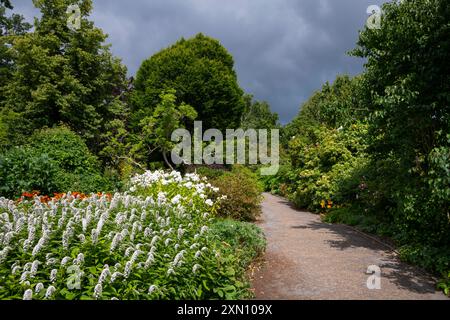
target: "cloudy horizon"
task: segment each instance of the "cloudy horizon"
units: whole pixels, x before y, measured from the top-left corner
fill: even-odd
[[[369,5],[381,5],[382,0],[231,0],[227,1],[213,0],[133,0],[126,3],[122,0],[93,0],[94,10],[90,18],[109,35],[108,41],[114,54],[119,57],[128,68],[130,76],[134,76],[143,60],[174,43],[182,37],[189,38],[200,32],[208,36],[218,39],[234,57],[235,67],[241,87],[248,93],[254,95],[255,99],[269,102],[273,111],[278,113],[283,124],[289,122],[298,112],[300,107],[314,91],[318,90],[327,81],[332,82],[338,74],[356,75],[362,72],[364,63],[363,59],[348,56],[347,52],[355,47],[358,36],[358,31],[362,29],[368,17],[366,10]],[[32,0],[12,0],[16,13],[23,14],[29,22],[37,13],[32,4]]]

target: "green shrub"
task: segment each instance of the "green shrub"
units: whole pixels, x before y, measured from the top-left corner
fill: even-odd
[[[213,235],[230,246],[230,250],[237,256],[241,267],[245,269],[249,266],[252,261],[264,253],[266,245],[266,241],[262,230],[254,224],[226,219],[228,220],[217,220],[211,227],[211,234]]]
[[[14,147],[0,154],[0,195],[12,198],[19,196],[22,192],[39,191],[43,194],[51,195],[55,192],[61,192],[76,191],[86,193],[105,191],[112,191],[114,187],[113,183],[102,174],[100,165],[96,157],[92,155],[82,139],[65,127],[41,130],[32,136],[30,145]]]
[[[446,295],[450,297],[450,272],[446,273],[445,273],[442,279],[439,281],[438,286],[439,289],[443,290],[443,291]]]
[[[49,158],[54,159],[57,161],[60,168],[68,172],[72,172],[76,173],[83,172],[89,172],[98,171],[100,167],[100,164],[97,158],[90,152],[83,139],[71,130],[65,127],[56,127],[58,128],[44,129],[35,133],[31,138],[31,146],[33,147],[43,154],[47,154]]]
[[[248,177],[248,179],[252,180],[257,188],[257,189],[261,194],[264,190],[264,186],[260,179],[260,173],[259,175],[260,170],[259,169],[261,168],[256,168],[253,170],[248,166],[238,165],[234,165],[231,170],[231,173]]]
[[[295,183],[297,176],[290,164],[285,164],[280,166],[278,173],[275,175],[261,176],[260,179],[263,185],[264,191],[283,196],[288,198],[293,192],[292,187]]]
[[[196,168],[196,172],[201,176],[206,177],[206,178],[211,180],[220,178],[223,174],[227,172],[226,170],[222,169],[211,168],[206,166],[203,166]]]
[[[60,169],[57,163],[46,154],[40,154],[36,149],[29,147],[14,147],[0,155],[0,195],[8,197],[17,197],[23,192],[28,191],[39,190],[44,193],[48,194],[59,189],[59,182],[57,178]]]
[[[295,179],[288,174],[290,187],[287,189],[294,192],[289,196],[297,207],[306,208],[315,212],[322,212],[355,199],[357,189],[361,182],[362,177],[356,174],[367,164],[364,139],[367,129],[365,124],[359,123],[339,130],[322,127],[312,128],[309,136],[303,136],[295,137],[290,143],[290,152]],[[342,192],[342,181],[347,181],[347,192]]]
[[[223,175],[211,182],[215,187],[219,188],[219,195],[228,197],[222,203],[219,213],[222,217],[245,221],[255,221],[261,212],[261,205],[262,198],[261,194],[262,190],[262,186],[258,180],[257,175],[247,168],[239,166],[235,166],[231,172],[224,173]]]

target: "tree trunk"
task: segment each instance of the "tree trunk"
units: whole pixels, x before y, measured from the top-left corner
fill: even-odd
[[[168,160],[167,157],[166,152],[164,152],[162,153],[163,157],[163,158],[167,166],[172,170],[174,170],[174,169],[171,164]]]

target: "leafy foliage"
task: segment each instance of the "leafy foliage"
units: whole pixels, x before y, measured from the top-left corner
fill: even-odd
[[[201,166],[197,168],[196,167],[195,172],[201,176],[205,177],[209,180],[213,180],[217,179],[225,174],[227,171],[224,169],[211,168],[207,166]]]
[[[360,35],[358,46],[352,53],[368,59],[364,76],[365,86],[371,90],[371,102],[368,106],[371,112],[371,134],[375,139],[371,142],[374,154],[380,157],[385,157],[391,153],[400,160],[402,165],[410,166],[416,157],[426,156],[446,136],[435,136],[440,131],[449,132],[450,128],[448,104],[450,100],[450,75],[448,71],[449,51],[450,43],[448,39],[450,10],[446,0],[435,0],[425,1],[413,0],[400,3],[392,2],[384,5],[382,27],[378,30],[363,30]],[[420,166],[426,167],[426,161]]]
[[[265,191],[269,192],[286,197],[290,197],[295,190],[291,189],[294,188],[297,176],[290,163],[288,163],[280,166],[278,173],[275,175],[261,176],[260,179],[262,184]]]
[[[17,197],[23,192],[27,191],[40,190],[48,195],[53,191],[58,190],[56,177],[59,170],[57,164],[48,157],[48,155],[42,154],[36,149],[28,147],[15,147],[0,155],[0,194],[4,196],[13,197]]]
[[[0,155],[0,194],[9,197],[17,197],[23,192],[29,192],[37,190],[44,194],[50,195],[56,192],[75,190],[81,192],[88,192],[109,191],[113,189],[111,182],[101,174],[100,165],[96,157],[92,155],[81,137],[63,127],[58,128],[41,130],[31,137],[31,144],[12,148]]]
[[[385,5],[381,30],[364,30],[361,34],[354,54],[368,59],[364,80],[367,87],[371,89],[369,106],[371,113],[369,132],[369,150],[374,162],[372,166],[377,168],[377,159],[385,159],[393,174],[388,176],[378,183],[377,189],[384,191],[385,201],[391,203],[387,208],[397,228],[397,235],[402,243],[410,242],[433,246],[450,246],[449,237],[450,231],[448,187],[443,185],[448,181],[448,151],[449,143],[447,135],[450,130],[450,117],[448,105],[450,98],[448,64],[450,43],[448,38],[450,10],[446,1],[438,0],[429,1],[406,1],[399,3],[389,3]]]
[[[264,253],[266,245],[265,237],[261,229],[251,223],[237,221],[228,219],[224,220],[219,220],[211,226],[211,234],[216,236],[228,245],[230,245],[230,249],[237,257],[243,271],[245,271],[250,264]]]
[[[300,137],[293,139],[290,144],[290,152],[295,170],[296,176],[292,198],[297,206],[315,211],[321,211],[324,209],[329,209],[338,202],[344,202],[343,194],[339,192],[342,181],[351,176],[356,169],[365,165],[365,147],[362,141],[366,130],[366,126],[362,124],[355,124],[343,130],[329,129],[322,127],[316,128],[307,139]],[[352,188],[356,189],[361,182],[354,180]],[[345,200],[353,199],[353,194],[347,195]]]
[[[351,78],[345,75],[343,76],[338,76],[332,84],[328,83],[324,84],[321,89],[313,94],[301,107],[300,112],[296,118],[283,129],[283,145],[287,148],[290,140],[298,136],[308,136],[311,128],[319,126],[323,126],[336,129],[340,127],[346,127],[353,123],[364,120],[368,110],[366,104],[367,97],[363,90],[364,83],[361,76]]]
[[[166,155],[174,148],[175,144],[171,139],[171,135],[175,130],[183,128],[183,120],[194,120],[197,116],[197,112],[190,106],[184,103],[178,106],[175,104],[176,98],[176,91],[172,89],[160,94],[160,103],[158,103],[152,115],[142,119],[139,125],[141,127],[140,142],[134,147],[137,149],[142,149],[147,151],[147,156],[157,150],[161,152],[167,165],[171,167]]]
[[[13,58],[9,49],[15,37],[22,35],[32,26],[25,22],[22,16],[14,13],[10,15],[7,15],[8,11],[14,8],[9,0],[1,0],[0,3],[0,111],[1,111],[6,97],[5,87],[11,79],[14,68],[14,63]],[[0,147],[7,145],[10,145],[9,137],[10,120],[13,120],[13,116],[10,112],[0,112]]]
[[[215,187],[219,188],[219,194],[227,197],[222,203],[218,214],[222,217],[245,221],[255,221],[262,211],[260,205],[262,200],[261,193],[262,187],[259,183],[258,178],[254,173],[245,167],[235,166],[231,172],[227,172],[211,182]]]
[[[279,118],[278,114],[272,112],[268,103],[266,102],[253,101],[253,96],[249,95],[244,96],[245,107],[241,122],[241,128],[246,129],[256,129],[254,130],[263,129],[274,129],[280,127],[279,122]]]

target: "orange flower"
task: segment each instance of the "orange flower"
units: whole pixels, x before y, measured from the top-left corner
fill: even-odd
[[[42,196],[40,199],[41,202],[46,204],[51,201],[50,197],[48,196]]]
[[[61,199],[67,195],[66,193],[53,193],[53,197],[51,197],[47,195],[43,196],[39,196],[41,192],[37,191],[33,191],[32,193],[28,192],[26,192],[22,193],[21,197],[17,200],[17,203],[20,203],[27,199],[32,199],[36,196],[38,196],[41,202],[47,204],[52,201],[57,201]],[[73,199],[77,199],[81,200],[86,199],[90,196],[83,193],[77,192],[71,192],[71,198]],[[107,201],[111,201],[112,197],[111,193],[105,194],[104,194],[100,192],[96,194],[100,197],[104,196],[109,200]]]
[[[333,204],[334,203],[330,200],[328,200],[327,203],[327,208],[330,209],[332,208]]]
[[[25,192],[23,194],[22,192],[22,197],[25,198],[32,198],[35,196],[31,193]]]

